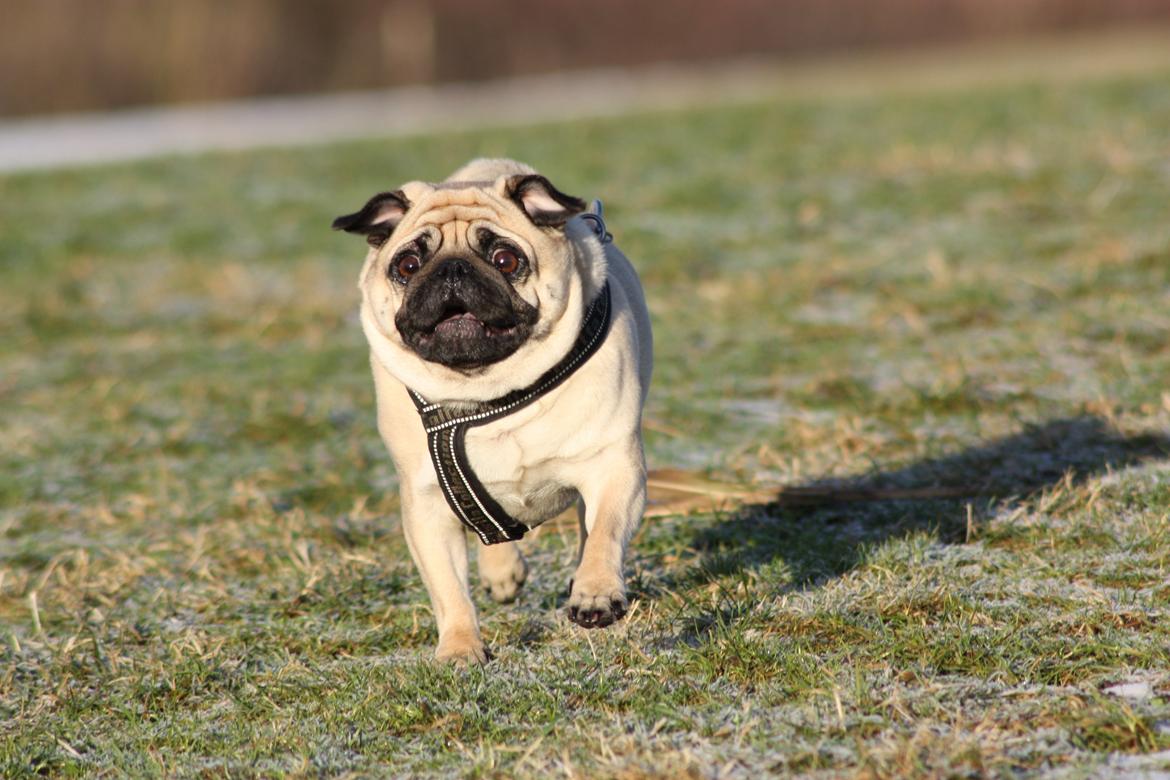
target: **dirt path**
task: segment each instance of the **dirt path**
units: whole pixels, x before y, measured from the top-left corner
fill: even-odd
[[[673,66],[554,75],[529,79],[290,98],[274,98],[199,106],[156,108],[0,122],[0,172],[56,168],[216,150],[324,143],[348,139],[401,136],[451,129],[518,125],[765,99],[772,96],[863,95],[879,88],[914,90],[954,89],[1007,81],[1049,81],[1111,76],[1170,67],[1170,30],[1156,29],[1054,39],[1022,41],[784,64],[760,60],[701,66]]]

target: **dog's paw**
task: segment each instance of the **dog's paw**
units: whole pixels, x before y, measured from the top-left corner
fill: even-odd
[[[600,628],[608,626],[620,619],[627,613],[628,601],[620,582],[608,586],[590,587],[581,582],[572,584],[567,610],[569,619],[580,626],[587,628]]]
[[[481,565],[481,578],[483,586],[493,600],[500,603],[506,603],[515,600],[528,575],[528,567],[524,558],[517,553],[511,560],[492,566]]]
[[[465,632],[453,632],[441,637],[435,656],[438,661],[459,666],[476,666],[486,664],[491,656],[488,650],[478,635]]]

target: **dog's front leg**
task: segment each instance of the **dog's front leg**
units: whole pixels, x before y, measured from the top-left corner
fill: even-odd
[[[628,457],[602,471],[595,482],[580,487],[585,509],[580,515],[582,540],[578,566],[574,576],[568,606],[569,619],[583,627],[594,628],[607,626],[623,617],[628,606],[625,589],[623,567],[626,547],[641,518],[646,503],[645,464],[640,447],[634,447]]]
[[[484,664],[489,658],[480,634],[475,609],[470,596],[468,578],[468,555],[465,529],[455,517],[438,491],[411,491],[403,489],[403,527],[410,552],[421,574],[430,597],[439,632],[439,641],[435,656],[440,660],[464,664]]]

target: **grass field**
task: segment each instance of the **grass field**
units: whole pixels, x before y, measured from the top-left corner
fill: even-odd
[[[0,776],[464,775],[474,777],[828,777],[1131,776],[1170,768],[1170,71],[1141,76],[934,93],[776,99],[748,105],[525,129],[192,158],[0,179]],[[657,362],[646,431],[650,465],[686,468],[732,483],[808,488],[791,499],[644,523],[629,558],[632,614],[606,632],[577,629],[561,613],[576,534],[545,528],[528,544],[534,573],[519,602],[504,607],[480,598],[482,625],[497,659],[485,669],[449,669],[429,661],[436,637],[425,594],[398,531],[396,480],[373,425],[373,390],[355,310],[361,242],[327,230],[330,219],[406,178],[439,178],[472,155],[525,158],[569,193],[605,198],[611,229],[642,273],[655,321]]]

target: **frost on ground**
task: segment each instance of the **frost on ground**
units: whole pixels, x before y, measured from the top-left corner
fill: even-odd
[[[1170,90],[1161,71],[1144,75],[913,94],[886,87],[542,127],[156,161],[124,167],[0,177],[0,406],[0,485],[0,774],[684,777],[1159,777],[1170,745],[1170,326],[1166,153]],[[411,177],[436,178],[481,153],[527,158],[571,193],[605,198],[611,228],[644,277],[656,329],[656,374],[646,420],[648,457],[658,474],[735,487],[718,509],[645,521],[628,558],[630,614],[608,631],[588,633],[564,619],[564,593],[577,547],[572,523],[550,525],[527,541],[532,576],[515,604],[480,603],[484,635],[497,657],[484,671],[433,665],[434,620],[398,529],[396,479],[375,429],[367,357],[354,316],[359,256],[327,227],[337,210]]]

